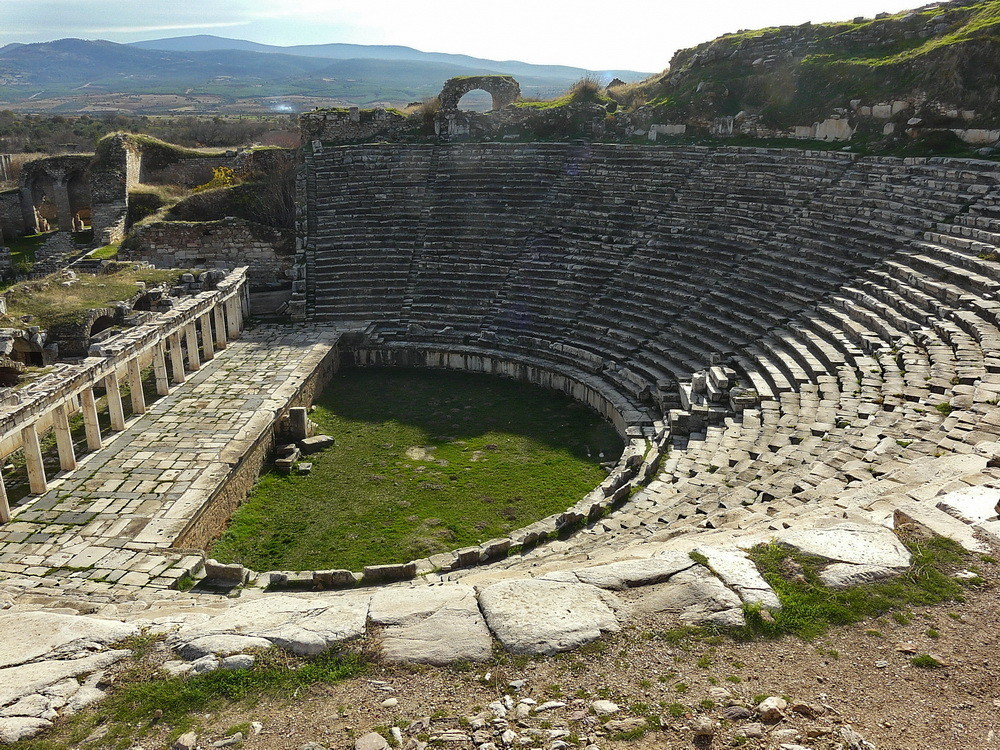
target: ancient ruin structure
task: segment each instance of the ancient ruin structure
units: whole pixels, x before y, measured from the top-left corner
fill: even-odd
[[[912,558],[891,528],[906,520],[982,554],[1000,539],[1000,406],[1000,172],[994,162],[934,158],[906,159],[792,150],[567,143],[388,144],[337,146],[319,141],[303,149],[294,308],[302,322],[240,331],[246,306],[246,270],[135,329],[99,343],[80,364],[62,367],[0,406],[0,453],[24,450],[32,494],[5,507],[0,532],[0,591],[37,602],[140,602],[78,626],[132,633],[138,619],[167,627],[182,670],[218,667],[223,656],[272,645],[311,655],[377,626],[385,658],[434,664],[489,659],[494,639],[516,653],[549,654],[586,643],[628,625],[633,607],[680,624],[741,625],[750,608],[777,609],[782,602],[742,550],[774,540],[824,560],[820,579],[833,588],[890,578],[907,569]],[[206,560],[203,552],[255,481],[290,410],[307,406],[332,372],[342,366],[413,365],[499,374],[564,390],[609,418],[627,444],[606,480],[567,509],[501,537],[431,558],[358,570],[256,571]],[[92,408],[98,383],[106,388],[116,444],[81,465],[67,436],[67,417],[82,409],[90,450],[102,450]],[[243,592],[219,614],[179,614],[174,602],[205,595],[178,591],[179,582],[202,578]],[[51,487],[38,439],[51,429],[57,437],[60,487]],[[135,378],[151,363],[163,400],[147,411]],[[68,674],[83,674],[97,660],[122,658],[108,651],[78,659]],[[117,385],[128,377],[134,402],[127,418]],[[36,731],[49,719],[16,715]],[[51,706],[40,687],[30,706]]]
[[[460,101],[465,94],[478,90],[482,90],[490,94],[492,101],[492,110],[499,110],[519,99],[521,95],[520,85],[513,77],[505,75],[488,75],[484,76],[468,76],[452,78],[447,81],[438,97],[441,109],[445,111],[453,111],[459,109]]]

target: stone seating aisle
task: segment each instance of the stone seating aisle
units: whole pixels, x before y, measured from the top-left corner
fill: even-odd
[[[374,146],[361,150],[340,150],[311,157],[322,160],[329,170],[316,172],[306,188],[307,198],[322,208],[324,220],[309,230],[313,241],[322,244],[324,251],[321,256],[314,253],[308,255],[307,272],[311,281],[309,300],[317,316],[348,320],[396,319],[403,302],[413,256],[421,230],[425,205],[424,197],[430,177],[435,149],[417,146],[407,150]]]

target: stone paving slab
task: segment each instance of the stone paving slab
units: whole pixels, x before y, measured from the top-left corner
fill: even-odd
[[[252,443],[263,432],[333,346],[340,334],[333,326],[261,327],[245,332],[169,394],[150,405],[146,414],[132,419],[123,432],[108,437],[104,449],[81,457],[77,470],[53,479],[45,495],[30,497],[12,509],[13,521],[0,527],[0,584],[17,577],[22,586],[41,589],[57,585],[62,595],[74,590],[89,594],[106,586],[167,588],[188,571],[166,551],[212,491],[216,489]]]

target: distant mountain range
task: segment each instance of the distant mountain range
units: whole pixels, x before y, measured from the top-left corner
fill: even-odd
[[[99,40],[63,39],[47,43],[13,44],[0,48],[0,107],[22,111],[167,113],[295,111],[338,104],[372,105],[401,105],[436,95],[444,81],[454,76],[497,73],[513,75],[520,81],[525,96],[549,97],[559,93],[586,74],[635,82],[648,76],[644,73],[626,70],[593,71],[567,66],[535,65],[517,61],[494,61],[462,55],[423,52],[409,47],[335,44],[280,47],[208,35],[199,35],[120,44]]]

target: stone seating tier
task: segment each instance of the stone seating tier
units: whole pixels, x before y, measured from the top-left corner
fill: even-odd
[[[464,347],[579,372],[626,398],[653,422],[658,408],[677,410],[671,386],[721,358],[735,367],[742,384],[758,389],[763,401],[722,421],[672,435],[673,450],[654,481],[623,509],[580,534],[528,555],[539,562],[584,553],[597,532],[643,541],[689,529],[750,528],[808,508],[810,502],[866,487],[896,465],[945,452],[966,452],[995,433],[1000,379],[997,241],[1000,236],[1000,173],[993,164],[942,159],[903,160],[822,153],[743,149],[655,149],[627,146],[550,144],[529,152],[507,144],[426,148],[428,185],[394,204],[362,207],[357,218],[320,212],[322,231],[309,238],[314,316],[334,320],[354,315],[382,321],[386,344]],[[337,203],[352,196],[353,186],[380,180],[350,155],[363,147],[328,151],[308,168],[341,186]],[[453,173],[470,152],[479,163],[455,179],[434,178],[443,161]],[[513,197],[502,188],[505,175],[520,186]],[[523,565],[523,560],[493,563],[495,567]]]

